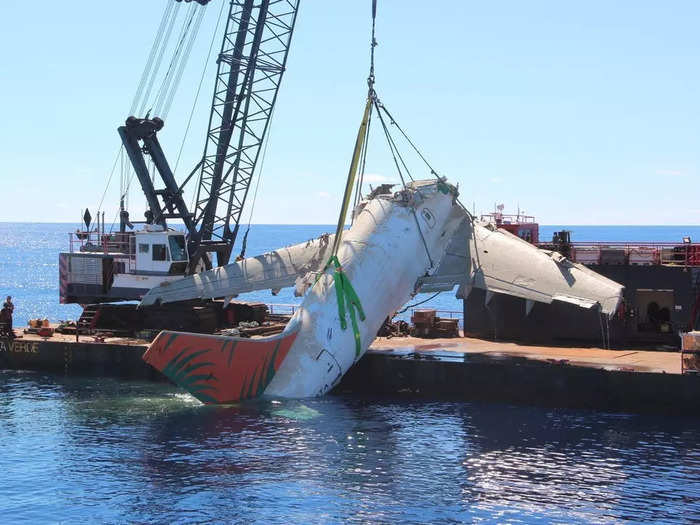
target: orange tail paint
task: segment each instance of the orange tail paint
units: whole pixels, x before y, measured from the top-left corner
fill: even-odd
[[[267,338],[253,339],[164,331],[155,338],[142,358],[179,386],[185,389],[203,403],[227,403],[256,398],[261,396],[286,357],[297,335],[297,331]]]

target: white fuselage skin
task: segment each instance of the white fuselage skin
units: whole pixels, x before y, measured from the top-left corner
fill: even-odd
[[[323,395],[336,385],[345,372],[362,356],[374,339],[384,320],[395,312],[411,298],[417,279],[433,272],[463,216],[455,212],[456,189],[450,186],[450,193],[440,192],[436,181],[418,181],[405,191],[409,204],[390,195],[377,197],[368,201],[356,217],[351,228],[344,232],[338,256],[343,269],[360,299],[366,318],[358,321],[361,343],[358,355],[349,314],[345,314],[348,328],[342,331],[333,276],[334,268],[330,267],[310,289],[301,306],[286,327],[285,332],[299,330],[295,342],[265,392],[266,397],[300,398]]]

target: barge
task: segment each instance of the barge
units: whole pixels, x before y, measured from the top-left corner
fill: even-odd
[[[332,394],[480,401],[619,411],[652,412],[697,416],[696,402],[700,395],[700,382],[697,377],[681,373],[681,355],[677,352],[633,350],[619,351],[594,348],[557,348],[519,345],[515,343],[492,342],[465,337],[430,340],[407,338],[377,338],[368,351],[333,390]],[[139,338],[107,337],[98,341],[91,337],[56,334],[50,339],[27,333],[22,339],[0,339],[0,369],[30,370],[69,375],[111,376],[129,380],[167,381],[165,377],[141,359],[150,342]]]
[[[662,242],[577,242],[572,240],[570,231],[555,232],[551,241],[541,241],[539,227],[533,216],[502,214],[502,207],[494,212],[482,216],[482,220],[487,221],[541,248],[555,251],[570,259],[624,286],[623,300],[614,314],[608,318],[593,310],[584,311],[569,304],[560,302],[536,303],[527,309],[525,299],[499,294],[488,297],[486,291],[475,289],[463,300],[464,331],[471,336],[492,340],[508,340],[531,344],[578,344],[617,348],[635,347],[679,349],[681,341],[680,333],[697,330],[700,312],[700,244],[694,243],[688,236],[678,243]]]

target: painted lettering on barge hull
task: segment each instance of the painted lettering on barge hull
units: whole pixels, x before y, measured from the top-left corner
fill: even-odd
[[[0,352],[16,353],[20,353],[39,354],[39,342],[14,341],[6,339],[0,341]]]

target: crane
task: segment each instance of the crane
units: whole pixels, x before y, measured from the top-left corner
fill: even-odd
[[[212,254],[216,253],[216,265],[228,264],[238,232],[242,213],[282,80],[298,11],[299,0],[229,0],[228,12],[217,62],[216,77],[203,156],[182,182],[178,183],[158,139],[158,133],[166,123],[158,115],[130,116],[118,130],[121,140],[147,201],[149,222],[166,227],[169,219],[181,219],[186,229],[189,258],[187,273],[192,273],[202,264],[208,269],[212,267]],[[197,181],[192,209],[184,202],[183,191]],[[147,165],[149,158],[158,177],[152,177]],[[193,0],[203,8],[213,0]]]

